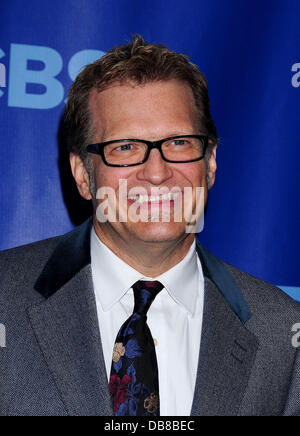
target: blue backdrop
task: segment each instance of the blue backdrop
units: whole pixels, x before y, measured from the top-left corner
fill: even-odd
[[[139,33],[151,42],[161,42],[178,52],[187,53],[208,78],[213,114],[221,139],[218,155],[218,171],[216,184],[211,193],[206,220],[206,227],[200,238],[204,245],[221,258],[261,278],[278,285],[300,300],[299,225],[299,163],[300,159],[299,120],[300,86],[300,0],[170,0],[53,0],[49,1],[31,0],[11,0],[1,4],[0,27],[0,167],[1,173],[0,196],[0,250],[64,233],[82,221],[89,212],[78,197],[65,166],[67,159],[60,151],[62,141],[59,124],[68,89],[82,66],[96,59],[113,46],[126,42],[132,33]]]

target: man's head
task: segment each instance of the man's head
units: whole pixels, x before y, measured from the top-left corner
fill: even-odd
[[[132,43],[115,48],[95,63],[86,67],[84,71],[79,75],[71,88],[66,111],[66,120],[72,171],[80,193],[85,199],[92,199],[96,210],[99,202],[96,198],[96,191],[103,186],[111,187],[116,191],[118,201],[119,179],[127,180],[128,191],[132,188],[143,188],[150,194],[152,188],[165,188],[170,190],[175,187],[183,191],[187,187],[194,189],[201,186],[206,190],[213,185],[216,168],[215,154],[218,137],[215,126],[210,113],[209,100],[206,79],[194,64],[184,55],[175,53],[161,45],[147,44],[140,36],[136,36]],[[155,141],[179,135],[202,135],[208,137],[208,147],[205,159],[187,163],[171,163],[164,161],[158,149],[151,151],[148,161],[139,166],[125,167],[108,167],[101,157],[87,153],[87,145],[128,138]],[[110,230],[125,239],[129,237],[152,241],[181,238],[184,233],[184,223],[132,223],[129,219],[127,223],[109,223]]]

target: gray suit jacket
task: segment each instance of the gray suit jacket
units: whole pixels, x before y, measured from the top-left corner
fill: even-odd
[[[112,410],[98,324],[90,264],[90,237],[91,220],[61,238],[55,238],[0,253],[0,322],[6,326],[6,348],[0,348],[0,416],[24,415],[29,416],[82,416],[112,415]],[[287,415],[300,414],[299,400],[300,368],[296,350],[291,343],[293,324],[300,322],[300,306],[278,289],[222,262],[198,244],[197,249],[205,274],[205,299],[203,329],[197,379],[191,415]]]

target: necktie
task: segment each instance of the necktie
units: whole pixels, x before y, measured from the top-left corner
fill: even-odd
[[[135,303],[133,313],[127,321],[122,326],[117,336],[114,348],[109,386],[115,416],[159,416],[159,395],[158,372],[157,362],[154,342],[149,328],[147,324],[147,313],[152,303],[157,295],[164,287],[160,282],[155,281],[151,282],[139,281],[133,285]]]

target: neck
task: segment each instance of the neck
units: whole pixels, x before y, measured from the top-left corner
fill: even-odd
[[[195,238],[195,234],[185,234],[174,240],[149,242],[134,238],[129,238],[123,237],[118,233],[112,231],[104,226],[100,226],[95,218],[94,225],[95,231],[100,240],[116,255],[126,263],[137,271],[147,277],[155,278],[172,268],[184,259],[191,247]]]

